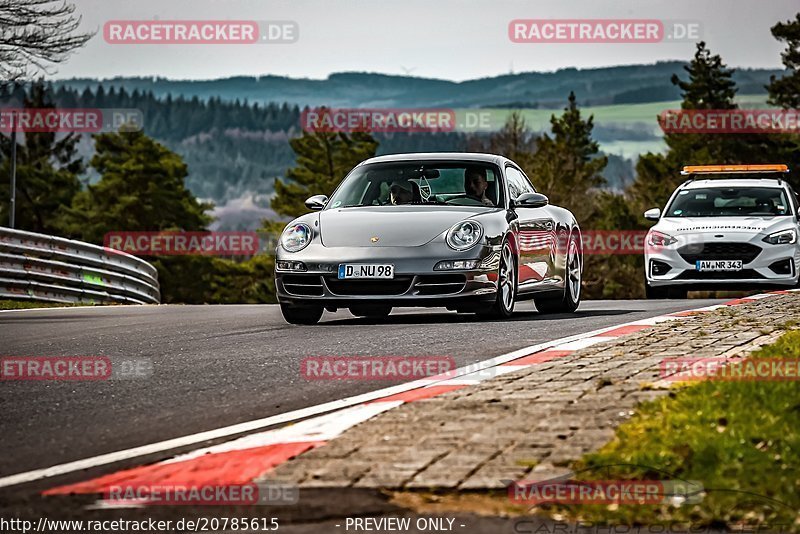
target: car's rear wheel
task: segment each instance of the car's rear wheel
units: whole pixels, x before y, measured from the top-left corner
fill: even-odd
[[[324,311],[322,306],[307,305],[293,306],[281,302],[280,306],[283,317],[289,324],[306,325],[312,325],[318,323]]]
[[[538,311],[543,314],[556,313],[570,313],[575,311],[578,307],[580,303],[581,293],[582,261],[577,238],[573,235],[570,239],[567,249],[567,253],[565,271],[565,286],[564,291],[560,298],[534,298],[535,305]]]
[[[355,316],[375,319],[387,317],[392,312],[392,306],[380,305],[370,306],[366,305],[364,306],[354,306],[349,308],[350,312]]]
[[[501,250],[500,261],[498,272],[497,291],[494,303],[488,310],[483,310],[479,312],[479,316],[499,318],[509,318],[513,313],[518,288],[517,275],[517,263],[513,252],[509,243],[505,241]]]

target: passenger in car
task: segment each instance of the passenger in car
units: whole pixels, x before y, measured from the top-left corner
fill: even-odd
[[[399,179],[392,182],[390,186],[390,202],[394,205],[407,204],[413,201],[413,184],[409,180]]]

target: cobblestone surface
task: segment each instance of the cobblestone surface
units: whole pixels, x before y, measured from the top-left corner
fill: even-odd
[[[503,488],[508,480],[527,478],[545,479],[567,473],[567,465],[587,452],[596,450],[613,437],[615,428],[632,415],[637,404],[667,393],[668,385],[659,378],[659,363],[666,357],[703,358],[717,356],[744,356],[763,345],[771,343],[786,329],[795,326],[800,318],[800,295],[786,294],[663,323],[654,327],[577,351],[562,357],[429,399],[405,404],[351,429],[327,445],[304,454],[278,467],[265,478],[295,483],[303,487],[356,487],[424,489],[436,488],[467,489]]]

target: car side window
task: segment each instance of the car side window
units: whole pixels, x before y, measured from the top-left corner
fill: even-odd
[[[794,189],[793,187],[789,186],[788,187],[788,188],[791,194],[791,196],[794,201],[794,209],[795,211],[800,210],[800,197]]]
[[[526,185],[529,189],[529,192],[533,192],[533,193],[537,192],[530,179],[523,171],[521,174]]]
[[[506,175],[510,197],[514,200],[523,194],[536,192],[533,187],[525,176],[516,168],[509,166],[506,169]]]

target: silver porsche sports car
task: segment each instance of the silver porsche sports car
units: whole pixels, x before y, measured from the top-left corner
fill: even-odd
[[[389,314],[393,306],[441,306],[452,310],[502,318],[510,317],[518,300],[533,299],[540,313],[572,312],[579,306],[583,261],[580,232],[576,219],[568,210],[548,204],[548,198],[536,190],[519,166],[503,156],[469,153],[419,153],[374,157],[359,164],[346,176],[330,198],[320,194],[307,199],[306,206],[314,211],[289,223],[280,237],[276,260],[276,290],[284,318],[292,324],[313,324],[319,321],[325,309],[332,311],[345,307],[358,317],[382,317]]]

